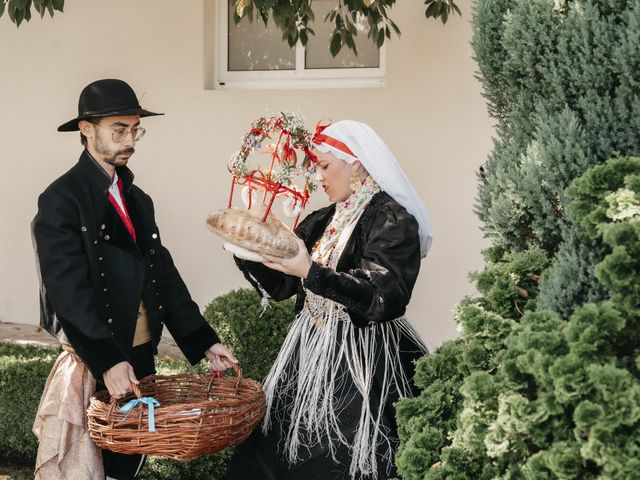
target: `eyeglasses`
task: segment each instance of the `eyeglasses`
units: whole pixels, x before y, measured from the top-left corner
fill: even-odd
[[[96,124],[93,124],[97,127],[101,129],[106,131],[111,132],[113,143],[120,143],[124,141],[131,132],[134,141],[136,142],[143,138],[146,132],[146,130],[140,125],[132,127],[130,129],[124,128],[110,129],[104,128]]]

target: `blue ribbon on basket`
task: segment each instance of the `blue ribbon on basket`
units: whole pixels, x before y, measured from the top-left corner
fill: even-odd
[[[127,413],[131,411],[134,407],[140,404],[146,404],[148,408],[148,432],[155,432],[155,425],[154,408],[160,406],[160,402],[156,399],[152,397],[142,397],[138,399],[133,399],[128,402],[121,407],[120,407],[119,411],[123,413]]]

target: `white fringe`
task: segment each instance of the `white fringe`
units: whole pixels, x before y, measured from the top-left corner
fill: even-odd
[[[346,445],[351,453],[350,476],[370,475],[375,479],[378,474],[377,452],[379,446],[385,444],[383,460],[390,467],[393,454],[393,446],[386,430],[381,424],[383,411],[389,394],[396,391],[400,397],[411,396],[411,385],[401,365],[399,348],[401,336],[406,335],[427,352],[426,347],[408,321],[402,318],[362,328],[354,327],[344,306],[307,291],[305,305],[294,321],[276,360],[264,383],[267,402],[267,410],[262,429],[267,432],[272,422],[274,402],[287,404],[290,425],[284,448],[287,461],[294,463],[301,458],[299,452],[301,448],[308,449],[325,441],[334,460],[338,445]],[[338,420],[340,413],[337,409],[344,399],[335,398],[344,380],[338,374],[349,375],[363,400],[356,436],[350,445],[339,428]],[[384,370],[378,409],[372,409],[369,400],[375,373],[376,354],[382,356]],[[295,373],[287,377],[286,371]],[[381,337],[381,345],[376,341]]]

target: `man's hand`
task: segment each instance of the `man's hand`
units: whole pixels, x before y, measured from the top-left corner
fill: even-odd
[[[209,348],[205,353],[213,369],[217,371],[222,371],[233,367],[233,365],[238,363],[238,361],[226,347],[220,343],[216,343]]]
[[[103,380],[112,398],[118,399],[123,397],[132,390],[131,383],[138,384],[139,382],[136,377],[132,366],[128,362],[124,361],[116,364],[103,373]]]

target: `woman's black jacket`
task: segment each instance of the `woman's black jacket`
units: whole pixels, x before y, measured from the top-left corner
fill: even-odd
[[[384,191],[374,196],[360,218],[350,239],[346,245],[335,270],[318,264],[314,262],[304,283],[298,278],[272,270],[261,264],[236,258],[236,262],[243,271],[246,277],[259,292],[261,286],[274,300],[281,300],[297,294],[296,311],[302,309],[305,297],[304,288],[324,297],[345,305],[354,324],[358,326],[365,326],[371,322],[381,322],[394,319],[404,314],[419,272],[421,260],[417,221],[407,210]],[[312,250],[332,218],[335,211],[335,204],[310,213],[300,224],[295,232],[304,241],[308,251]]]

